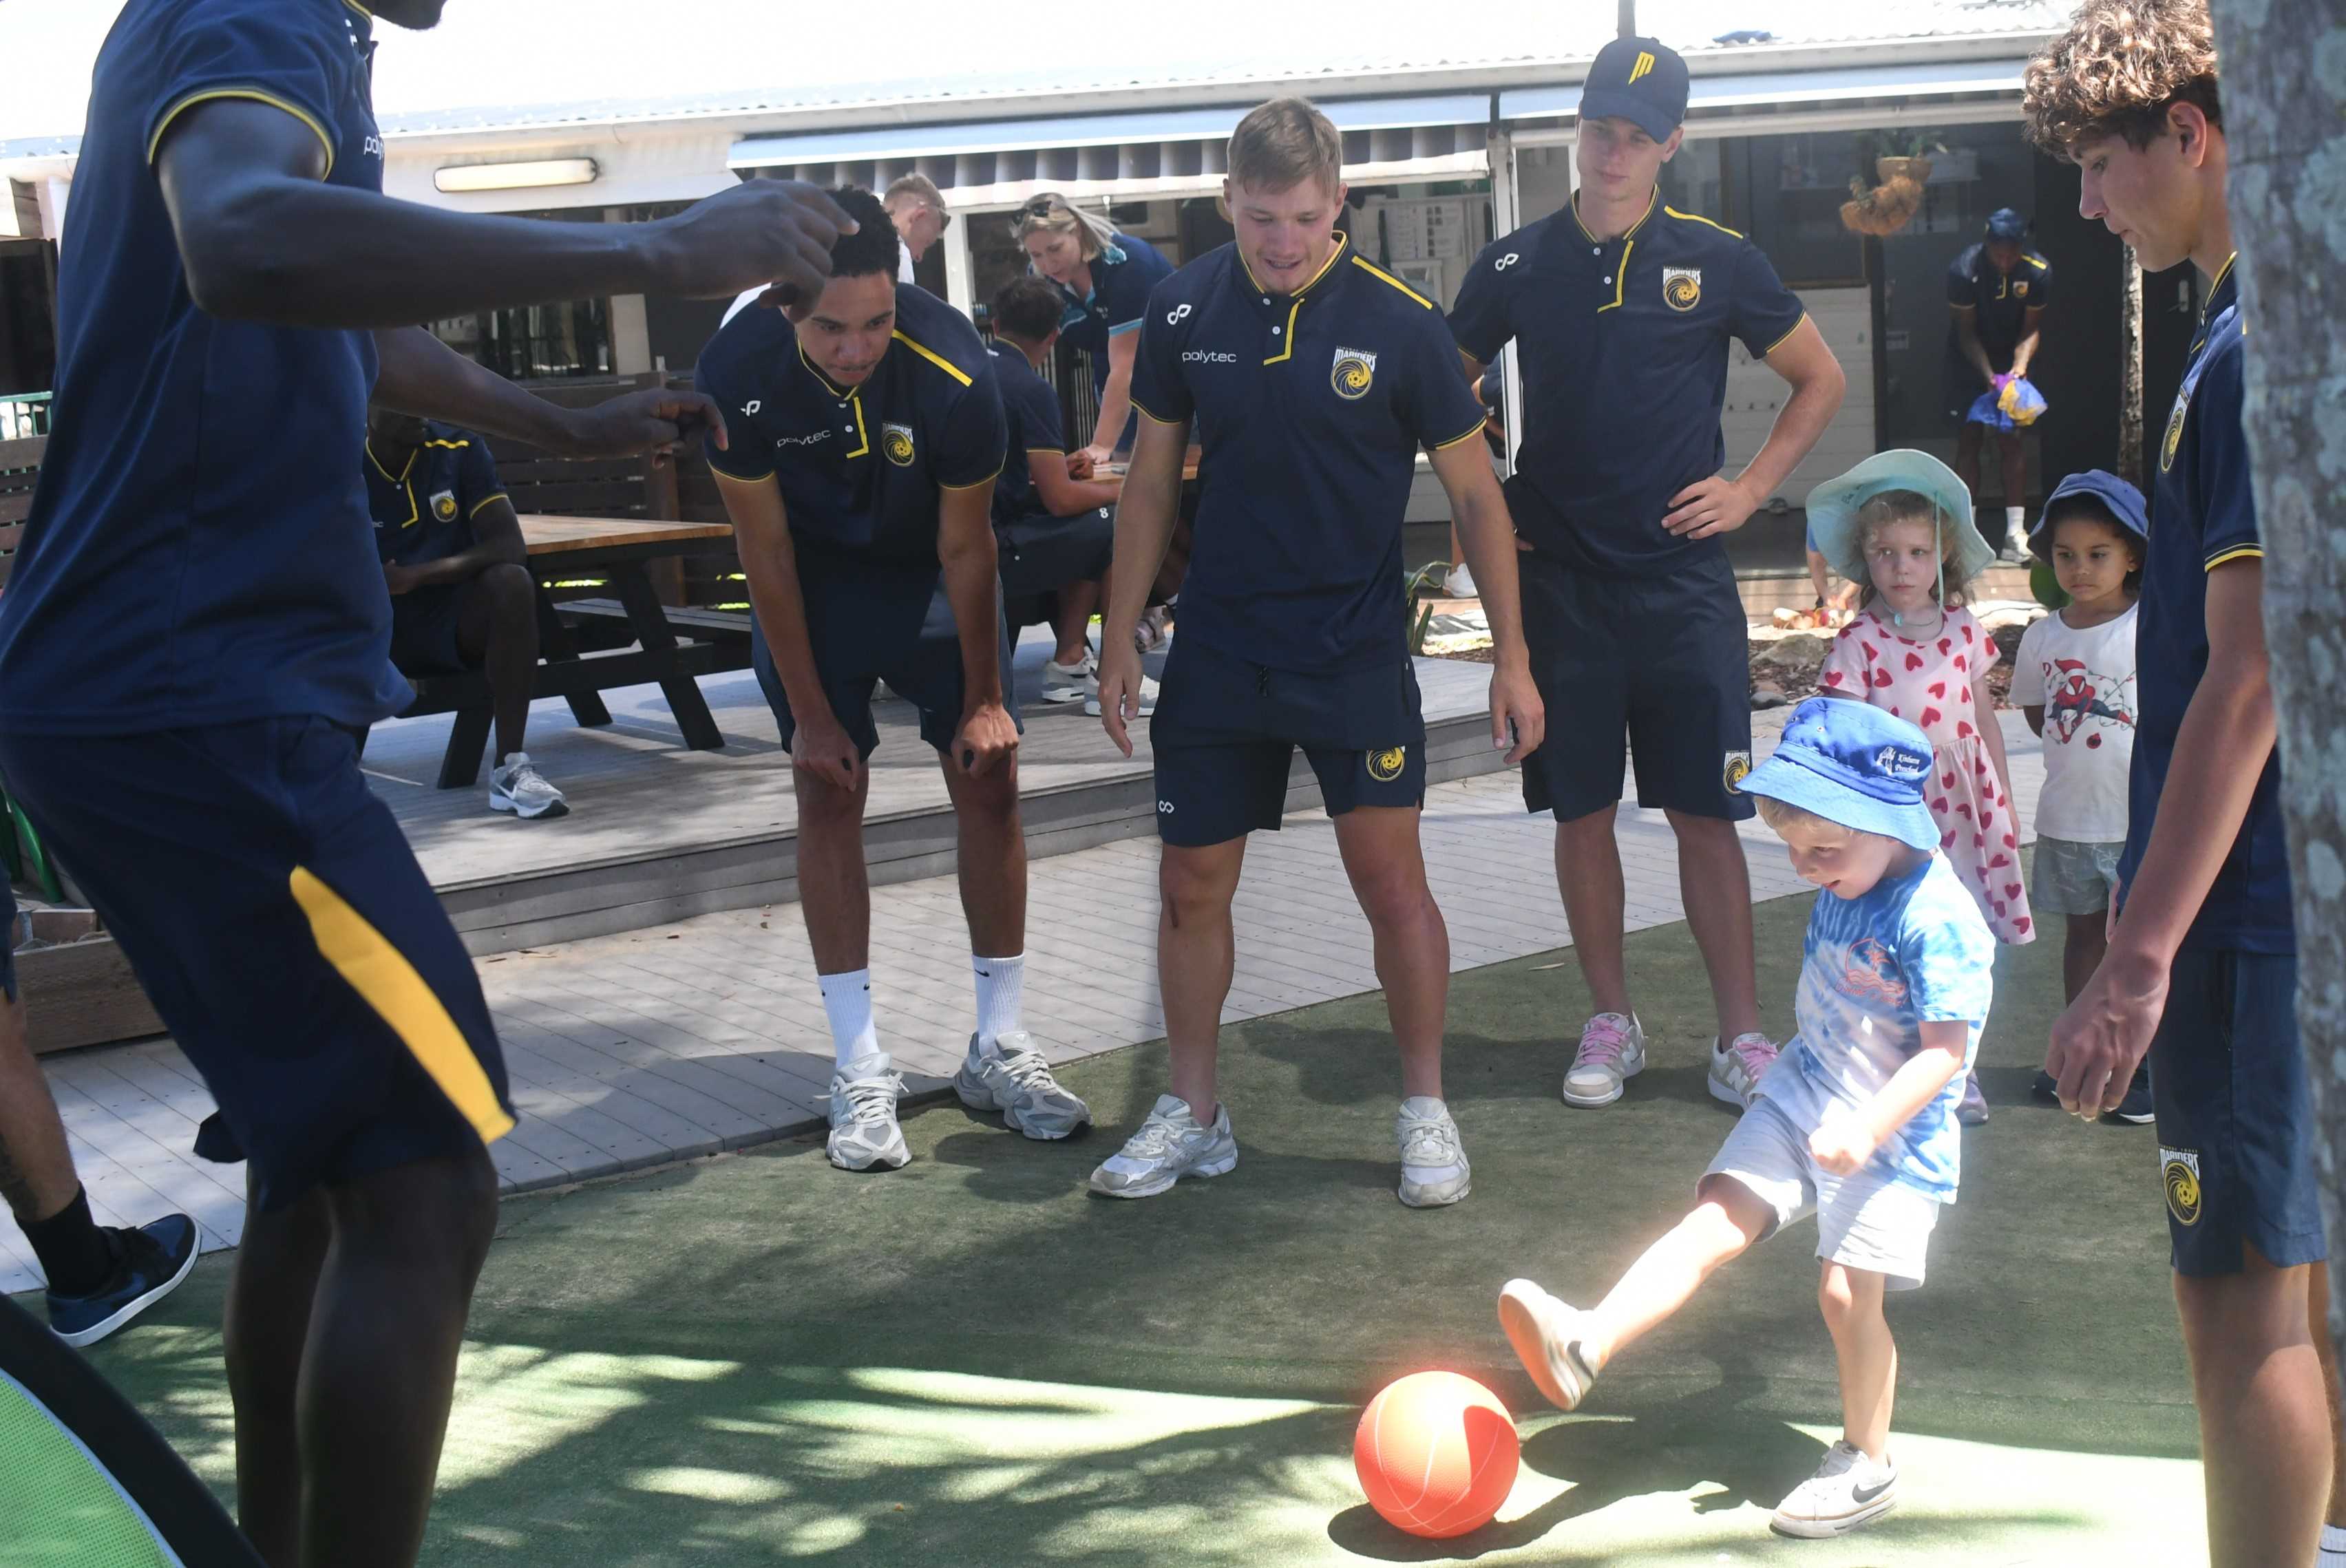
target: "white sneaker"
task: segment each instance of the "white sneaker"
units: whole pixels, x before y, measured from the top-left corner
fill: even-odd
[[[1443,579],[1443,589],[1449,597],[1463,599],[1479,598],[1479,595],[1470,568],[1465,563],[1459,563]]]
[[[1401,1153],[1402,1178],[1397,1196],[1404,1206],[1422,1208],[1456,1204],[1471,1191],[1471,1166],[1455,1124],[1443,1101],[1429,1096],[1413,1096],[1403,1101],[1396,1114],[1396,1135]]]
[[[1723,1046],[1716,1035],[1711,1044],[1708,1089],[1712,1097],[1742,1108],[1749,1108],[1758,1081],[1776,1061],[1780,1049],[1759,1032],[1741,1033]]]
[[[1144,718],[1152,716],[1157,707],[1159,690],[1158,682],[1145,675],[1141,678],[1137,717]],[[1099,717],[1103,711],[1103,704],[1096,683],[1085,700],[1084,710],[1087,716]]]
[[[1025,1031],[1001,1035],[991,1048],[982,1048],[976,1034],[972,1035],[964,1062],[953,1082],[961,1102],[971,1108],[1001,1112],[1006,1125],[1034,1140],[1063,1139],[1092,1118],[1084,1102],[1057,1084],[1046,1059]]]
[[[1821,1539],[1839,1535],[1884,1515],[1895,1506],[1896,1469],[1889,1461],[1876,1462],[1844,1440],[1836,1442],[1825,1456],[1815,1474],[1794,1490],[1772,1514],[1771,1526],[1780,1532],[1799,1538]]]
[[[543,778],[526,752],[509,753],[504,765],[493,768],[489,800],[493,811],[514,813],[522,820],[562,817],[568,812],[564,795]]]
[[[1502,1288],[1498,1308],[1501,1326],[1522,1363],[1544,1396],[1561,1410],[1573,1410],[1586,1396],[1596,1376],[1579,1348],[1586,1314],[1559,1300],[1528,1279],[1515,1278]]]
[[[1633,1015],[1602,1012],[1586,1022],[1573,1064],[1563,1081],[1562,1098],[1568,1105],[1584,1108],[1602,1107],[1617,1101],[1623,1095],[1626,1080],[1641,1073],[1645,1064],[1645,1044],[1642,1028]]]
[[[1218,1106],[1212,1125],[1201,1127],[1185,1101],[1170,1094],[1160,1096],[1140,1130],[1114,1156],[1096,1168],[1089,1180],[1090,1190],[1104,1196],[1129,1198],[1155,1196],[1168,1190],[1184,1176],[1211,1177],[1230,1172],[1238,1162],[1238,1151],[1226,1107]]]
[[[892,1062],[885,1053],[872,1052],[837,1067],[830,1086],[828,1157],[839,1168],[861,1172],[878,1165],[893,1170],[909,1163],[909,1155],[897,1117],[897,1100],[903,1090],[902,1075],[891,1071]]]
[[[1039,698],[1046,703],[1065,703],[1091,697],[1096,705],[1097,689],[1097,665],[1096,657],[1088,650],[1071,667],[1050,659],[1045,664]]]

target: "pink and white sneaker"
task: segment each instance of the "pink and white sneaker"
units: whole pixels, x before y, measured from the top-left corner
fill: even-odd
[[[1627,1079],[1639,1074],[1646,1064],[1643,1029],[1633,1015],[1601,1012],[1586,1023],[1573,1064],[1563,1080],[1562,1097],[1566,1105],[1583,1108],[1596,1108],[1610,1105],[1621,1098]]]
[[[1707,1087],[1712,1097],[1741,1108],[1749,1108],[1759,1080],[1777,1060],[1780,1048],[1758,1032],[1747,1032],[1722,1044],[1716,1036],[1712,1042]]]

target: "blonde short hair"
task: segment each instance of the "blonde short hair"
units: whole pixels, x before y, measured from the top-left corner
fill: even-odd
[[[1072,233],[1077,236],[1081,258],[1086,261],[1097,259],[1116,238],[1117,231],[1107,217],[1079,209],[1056,192],[1046,192],[1030,199],[1016,209],[1013,221],[1013,239],[1021,243],[1033,233]]]
[[[2028,138],[2054,156],[2069,156],[2082,141],[2115,134],[2139,151],[2166,133],[2168,110],[2177,103],[2191,102],[2218,128],[2221,117],[2214,32],[2208,0],[2086,0],[2064,33],[2032,59],[2025,71],[2023,109]]]
[[[1286,190],[1311,178],[1332,192],[1341,182],[1342,148],[1341,134],[1323,113],[1303,97],[1286,97],[1268,101],[1245,115],[1228,143],[1227,173],[1232,185],[1266,192]]]
[[[1870,555],[1872,541],[1887,527],[1904,522],[1917,522],[1934,526],[1941,542],[1945,606],[1953,607],[1966,604],[1965,585],[1955,576],[1960,555],[1959,537],[1952,520],[1945,517],[1933,498],[1912,490],[1895,489],[1880,493],[1864,502],[1857,513],[1855,532],[1861,564]],[[1862,585],[1861,606],[1870,605],[1877,595],[1868,569],[1859,580]]]
[[[1753,796],[1759,815],[1769,827],[1781,836],[1794,830],[1803,830],[1819,842],[1829,845],[1845,843],[1863,836],[1860,830],[1769,796]]]
[[[941,212],[944,211],[944,201],[939,188],[926,176],[913,171],[899,177],[888,185],[882,197],[883,206],[892,212],[904,199],[915,199]]]

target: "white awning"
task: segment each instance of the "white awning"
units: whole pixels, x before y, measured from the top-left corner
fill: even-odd
[[[1690,85],[1688,117],[1763,107],[1834,104],[1872,98],[1923,97],[2020,92],[2025,60],[2011,59],[1928,63],[1694,77]],[[1584,85],[1512,89],[1500,94],[1498,116],[1502,122],[1515,123],[1576,117]]]
[[[956,210],[1014,204],[1036,190],[1055,189],[1072,197],[1161,197],[1216,189],[1223,178],[1227,139],[1250,105],[1109,115],[974,122],[940,126],[890,126],[801,135],[747,137],[735,144],[727,165],[736,170],[761,169],[821,184],[852,182],[877,189],[903,173],[917,171],[933,179]],[[1343,135],[1347,178],[1355,183],[1449,178],[1487,172],[1490,96],[1484,93],[1329,101],[1319,105]]]

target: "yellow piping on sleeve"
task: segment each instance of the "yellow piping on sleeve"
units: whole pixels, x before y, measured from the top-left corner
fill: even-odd
[[[1790,330],[1766,350],[1759,356],[1763,360],[1785,343],[1799,331],[1801,326],[1809,323],[1810,318],[1805,310],[1801,316]]]
[[[998,467],[993,473],[976,481],[958,484],[938,482],[938,486],[941,490],[953,491],[966,491],[974,489],[994,482],[999,477],[1002,469]]]
[[[1487,420],[1484,420],[1460,435],[1435,444],[1429,450],[1436,452],[1443,451],[1466,442],[1481,434],[1486,427]]]
[[[260,102],[299,119],[319,137],[328,161],[323,178],[331,178],[335,158],[335,143],[321,122],[309,111],[278,95],[252,87],[230,87],[195,91],[172,104],[160,117],[148,148],[147,160],[151,167],[166,134],[178,117],[188,109],[206,102],[223,99],[245,99]]]
[[[510,501],[509,494],[500,491],[484,498],[467,514],[468,521],[477,516],[481,511],[495,502],[502,500]]]
[[[2212,572],[2218,567],[2238,560],[2263,557],[2264,553],[2260,545],[2249,544],[2227,548],[2208,558],[2206,563],[2206,570]]]

